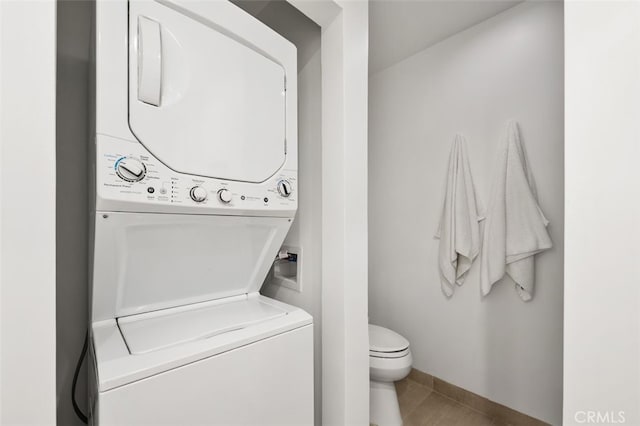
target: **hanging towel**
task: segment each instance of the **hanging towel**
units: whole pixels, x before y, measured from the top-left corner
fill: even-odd
[[[450,154],[444,193],[444,201],[439,225],[435,237],[440,239],[438,258],[442,292],[448,297],[452,297],[454,290],[454,284],[462,285],[472,263],[480,251],[480,233],[479,222],[483,219],[479,213],[479,205],[477,201],[464,137],[460,135],[456,135]]]
[[[497,175],[494,179],[489,207],[486,216],[481,259],[481,290],[484,297],[488,294],[494,284],[507,274],[513,279],[517,292],[523,301],[532,300],[535,280],[534,255],[552,247],[552,243],[546,227],[549,223],[538,205],[535,183],[520,136],[519,128],[517,122],[509,122],[507,134],[502,144],[497,169]]]

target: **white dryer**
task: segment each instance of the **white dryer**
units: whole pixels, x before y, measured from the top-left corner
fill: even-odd
[[[313,423],[313,346],[312,318],[303,310],[262,296],[258,293],[291,224],[297,208],[297,126],[296,47],[249,15],[227,1],[97,1],[95,23],[95,98],[94,183],[90,307],[90,419],[94,425],[232,425],[300,425]]]

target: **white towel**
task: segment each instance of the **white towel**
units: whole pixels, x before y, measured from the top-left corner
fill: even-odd
[[[525,301],[532,300],[535,278],[534,255],[552,247],[552,243],[546,227],[548,223],[538,204],[534,180],[520,136],[517,122],[510,122],[500,153],[497,175],[493,182],[492,193],[486,217],[481,259],[481,290],[484,297],[488,294],[494,284],[507,274],[512,278],[519,296]]]
[[[446,297],[452,297],[454,290],[454,283],[462,285],[466,275],[480,250],[480,234],[479,221],[483,219],[480,215],[466,149],[466,142],[463,136],[456,135],[450,155],[444,194],[444,203],[439,226],[435,236],[440,239],[438,260],[441,279],[441,288]]]

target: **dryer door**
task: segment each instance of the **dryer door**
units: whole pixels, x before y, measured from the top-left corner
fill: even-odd
[[[286,112],[285,71],[282,65],[247,41],[240,38],[213,20],[212,16],[202,16],[186,9],[188,2],[179,7],[169,2],[131,1],[129,13],[129,123],[134,136],[158,159],[177,172],[223,179],[251,182],[263,182],[276,173],[285,162],[285,118]]]

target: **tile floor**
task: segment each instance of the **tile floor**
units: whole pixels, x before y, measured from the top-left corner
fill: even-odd
[[[396,384],[400,409],[403,420],[405,426],[498,426],[505,426],[505,422],[498,422],[479,412],[441,394],[428,387],[424,386],[410,378],[406,378]]]

